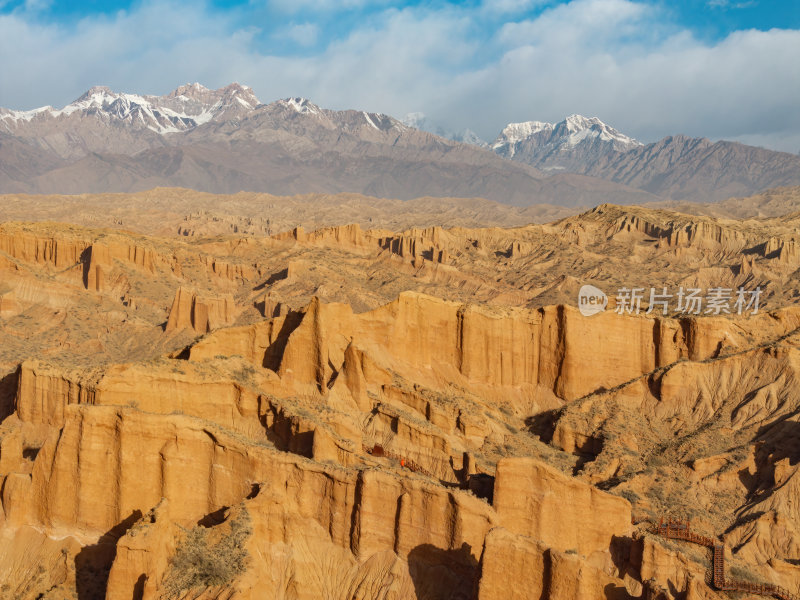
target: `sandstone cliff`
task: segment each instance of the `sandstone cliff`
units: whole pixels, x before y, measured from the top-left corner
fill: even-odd
[[[171,308],[166,326],[166,331],[189,328],[200,334],[205,333],[221,326],[231,324],[235,318],[235,305],[232,295],[221,298],[204,298],[182,287],[177,291]]]
[[[650,534],[660,517],[690,518],[695,529],[727,545],[729,569],[741,580],[771,583],[799,594],[797,508],[798,308],[777,305],[791,295],[795,272],[790,224],[690,219],[648,209],[604,207],[558,223],[512,229],[414,228],[401,232],[346,226],[270,237],[224,236],[175,240],[60,226],[4,224],[0,229],[0,504],[0,590],[11,597],[260,598],[467,599],[552,598],[721,598],[705,581],[709,566],[707,551]],[[764,284],[766,304],[756,315],[617,314],[612,310],[587,318],[570,306],[583,277],[612,287],[624,277],[654,277],[668,285]]]

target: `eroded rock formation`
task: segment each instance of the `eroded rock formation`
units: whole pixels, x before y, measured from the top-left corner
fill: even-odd
[[[700,532],[725,542],[738,579],[768,582],[800,594],[798,508],[798,308],[787,302],[794,277],[792,236],[778,226],[717,221],[606,206],[559,223],[506,230],[421,228],[400,233],[349,226],[263,238],[237,237],[175,241],[57,226],[4,224],[0,229],[0,412],[0,590],[13,598],[242,598],[479,599],[716,599],[724,596],[705,582],[709,559],[701,549],[679,547],[649,533],[660,517],[691,518]],[[765,285],[765,307],[754,315],[601,314],[586,318],[568,303],[545,302],[570,297],[583,276],[607,277],[621,259],[637,278],[663,270],[664,284],[712,281]],[[551,276],[570,260],[573,273]]]
[[[181,287],[176,293],[169,315],[166,326],[166,331],[185,329],[191,329],[200,334],[208,332],[221,326],[231,324],[235,319],[235,305],[233,297],[229,295],[221,298],[204,298],[191,291]]]

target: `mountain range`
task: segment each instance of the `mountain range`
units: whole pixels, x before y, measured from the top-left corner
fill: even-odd
[[[529,122],[508,124],[492,143],[486,143],[470,130],[451,132],[437,126],[420,113],[412,113],[401,121],[387,115],[354,110],[329,111],[304,98],[288,98],[263,105],[248,86],[234,84],[215,90],[189,83],[164,96],[117,93],[105,87],[94,87],[66,107],[17,111],[0,108],[0,192],[53,193],[130,192],[161,186],[178,186],[216,193],[254,191],[278,194],[353,192],[402,199],[418,197],[480,197],[515,205],[544,203],[581,207],[605,202],[638,203],[662,199],[700,201],[718,200],[783,185],[800,184],[800,157],[730,142],[674,136],[649,144],[642,144],[597,119],[573,115],[558,123]]]

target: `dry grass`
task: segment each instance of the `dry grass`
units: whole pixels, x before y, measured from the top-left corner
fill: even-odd
[[[235,517],[224,524],[213,529],[197,526],[187,532],[185,537],[177,548],[164,583],[164,588],[170,597],[178,597],[184,590],[201,589],[232,584],[237,576],[246,570],[249,560],[249,556],[245,546],[246,539],[251,535],[250,518],[246,510],[242,510]],[[218,528],[228,528],[227,532],[218,531]]]

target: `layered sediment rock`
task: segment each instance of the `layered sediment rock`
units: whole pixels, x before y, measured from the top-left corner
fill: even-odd
[[[608,552],[614,537],[628,537],[632,533],[631,510],[630,503],[623,498],[611,495],[566,476],[538,461],[530,459],[508,458],[500,461],[497,466],[494,494],[494,506],[504,527],[512,532],[541,541],[546,547],[562,551],[570,550],[587,557],[597,552]]]
[[[0,233],[0,250],[13,258],[29,263],[40,265],[50,265],[56,268],[67,268],[79,264],[83,253],[91,244],[90,242],[63,235],[43,235],[38,232],[15,228],[3,229]]]
[[[181,287],[176,292],[166,326],[166,332],[183,329],[192,329],[197,333],[206,333],[221,326],[230,324],[235,320],[236,310],[234,299],[230,294],[220,298],[213,298],[203,297],[188,289]]]
[[[716,355],[722,347],[732,350],[748,342],[723,319],[651,319],[621,316],[609,313],[588,320],[571,307],[548,307],[535,311],[487,309],[447,302],[414,293],[404,293],[394,302],[372,312],[355,314],[348,305],[324,304],[315,299],[305,310],[262,324],[222,331],[191,349],[192,359],[212,356],[211,352],[240,354],[260,366],[271,364],[285,382],[314,383],[318,390],[328,385],[344,363],[344,352],[350,344],[375,358],[389,356],[399,372],[428,379],[435,377],[455,378],[467,384],[494,388],[501,386],[532,389],[540,386],[569,401],[602,388],[611,388],[681,359],[701,360]],[[798,314],[787,312],[785,325],[774,328],[783,332],[797,322]],[[273,358],[280,348],[280,361]]]
[[[718,598],[703,582],[707,556],[645,534],[661,516],[692,517],[706,536],[725,532],[731,566],[755,579],[798,591],[797,430],[800,310],[788,307],[748,317],[704,315],[676,318],[606,313],[588,318],[564,304],[545,304],[573,296],[586,274],[610,285],[629,272],[658,273],[684,285],[792,282],[793,241],[786,229],[765,237],[759,224],[690,222],[651,211],[605,207],[555,225],[508,230],[416,229],[398,233],[347,226],[262,239],[226,236],[175,243],[119,234],[5,225],[0,229],[2,356],[0,447],[0,535],[10,545],[0,552],[0,579],[16,597],[77,593],[81,597],[316,598],[543,598],[652,598]],[[218,583],[179,570],[184,560],[225,575]],[[23,562],[27,553],[46,567],[46,578]]]

